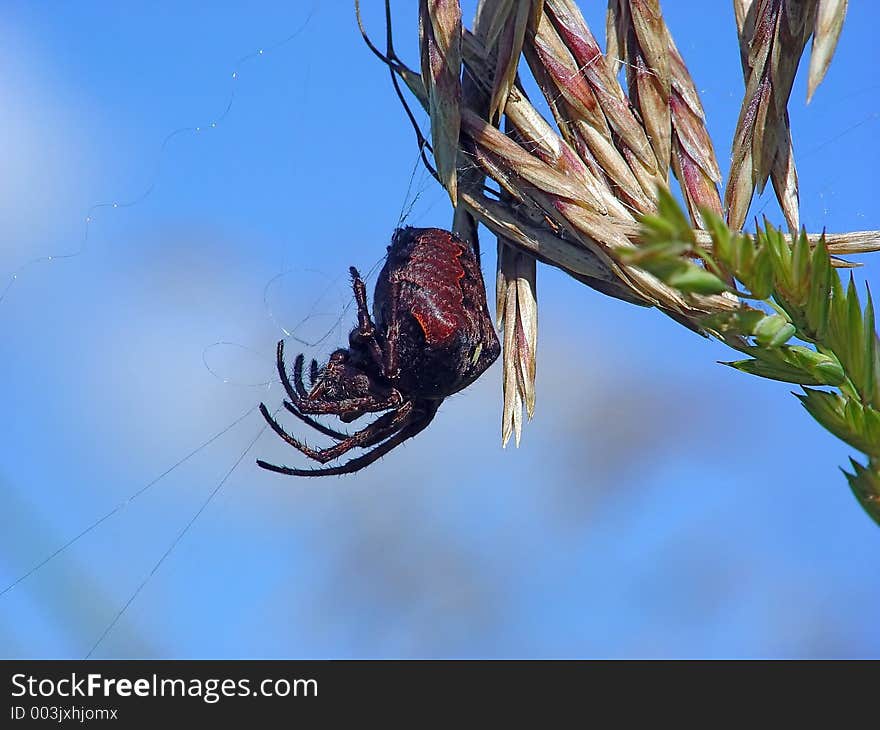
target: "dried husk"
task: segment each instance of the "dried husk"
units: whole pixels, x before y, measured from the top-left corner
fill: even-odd
[[[843,25],[848,4],[848,0],[820,0],[815,21],[808,79],[807,102],[811,100],[817,88],[824,78],[830,65]]]
[[[460,124],[461,90],[461,11],[458,0],[419,0],[419,24],[422,77],[427,95],[431,120],[431,134],[435,165],[441,182],[449,193],[453,205],[457,205],[457,191],[458,187],[456,167]]]
[[[774,189],[790,228],[796,230],[799,222],[797,180],[787,106],[799,60],[815,24],[817,1],[789,2],[785,0],[736,0],[735,8],[746,87],[743,102],[732,145],[732,162],[726,186],[725,203],[728,224],[735,229],[742,229],[755,190],[761,191],[772,174]]]

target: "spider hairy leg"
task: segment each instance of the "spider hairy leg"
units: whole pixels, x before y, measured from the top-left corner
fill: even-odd
[[[303,378],[304,355],[300,353],[296,357],[294,361],[293,372],[293,381],[296,391],[300,398],[305,399],[309,397],[309,394],[304,385]]]
[[[358,319],[358,329],[360,335],[366,338],[374,336],[375,328],[370,315],[367,302],[366,286],[358,271],[355,267],[350,267],[349,271],[352,281],[352,285],[357,307]]]
[[[284,360],[284,341],[280,340],[277,345],[276,352],[276,366],[279,378],[287,394],[291,401],[297,402],[303,397],[305,397],[305,390],[300,394],[295,390],[287,372]],[[295,362],[294,374],[296,374],[296,362],[301,360],[303,356],[299,355]],[[302,363],[300,361],[300,372],[301,372]],[[301,386],[301,377],[299,384]]]
[[[324,435],[328,436],[337,440],[341,440],[349,438],[351,434],[349,434],[332,429],[322,424],[315,419],[300,412],[296,408],[293,404],[287,401],[283,401],[283,406],[292,414],[300,420],[310,426]]]
[[[436,406],[431,410],[422,414],[407,425],[403,427],[392,436],[362,456],[353,459],[339,466],[310,469],[300,469],[270,464],[258,459],[257,464],[264,469],[285,475],[311,477],[342,475],[356,472],[370,465],[405,441],[415,436],[427,427],[433,419],[436,412]]]
[[[383,367],[385,358],[375,335],[376,330],[369,311],[365,284],[356,268],[350,266],[350,273],[352,280],[352,285],[358,312],[358,327],[350,335],[353,344],[359,341],[366,345],[373,360],[379,367]]]
[[[339,457],[354,448],[373,446],[403,428],[410,419],[413,407],[411,402],[407,402],[400,408],[385,414],[362,429],[354,433],[333,446],[323,449],[313,449],[303,442],[290,435],[269,412],[265,406],[261,406],[260,411],[264,418],[273,430],[287,443],[295,448],[308,457],[323,464]]]
[[[324,400],[316,396],[314,387],[311,393],[306,392],[302,379],[304,357],[301,353],[295,358],[293,372],[293,383],[287,373],[284,358],[284,340],[279,340],[276,352],[276,364],[279,376],[293,407],[300,412],[295,414],[300,417],[306,414],[320,415],[325,414],[338,415],[349,422],[367,413],[382,411],[397,407],[404,401],[396,389],[387,395],[372,395],[334,400]],[[312,370],[317,378],[317,363],[313,360]],[[315,421],[309,420],[310,425]]]

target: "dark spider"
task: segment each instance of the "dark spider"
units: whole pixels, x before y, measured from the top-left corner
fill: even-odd
[[[313,460],[325,464],[358,447],[371,450],[339,466],[303,469],[272,465],[258,459],[258,465],[271,471],[298,476],[319,476],[351,473],[365,467],[424,429],[433,419],[442,401],[475,381],[497,358],[501,348],[488,312],[486,293],[478,258],[472,247],[451,233],[440,229],[408,227],[395,231],[384,266],[378,276],[373,299],[373,320],[368,309],[365,284],[355,268],[350,269],[359,323],[349,336],[349,348],[335,350],[322,370],[313,359],[310,368],[310,390],[303,383],[304,356],[300,353],[294,361],[292,383],[284,364],[283,340],[277,344],[277,369],[289,399],[282,404],[291,414],[337,443],[325,449],[313,449],[287,432],[261,403],[260,410],[270,427],[286,442]],[[381,413],[373,422],[352,434],[341,433],[318,422],[311,416],[333,414],[346,424],[368,413]]]

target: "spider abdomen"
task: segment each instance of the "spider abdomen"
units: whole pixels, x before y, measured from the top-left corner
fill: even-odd
[[[379,276],[374,297],[374,310],[378,326],[386,341],[394,342],[400,369],[396,377],[401,390],[425,398],[444,398],[469,385],[497,358],[500,348],[487,308],[485,290],[479,264],[470,246],[446,230],[406,228],[395,233],[385,266]]]

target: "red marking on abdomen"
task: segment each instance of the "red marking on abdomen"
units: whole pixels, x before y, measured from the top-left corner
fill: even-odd
[[[412,302],[412,314],[424,332],[427,343],[434,345],[443,343],[454,334],[460,323],[463,304],[463,297],[460,282],[466,274],[459,260],[463,252],[462,245],[445,232],[438,231],[421,235],[411,250],[409,260],[401,272],[402,278],[414,285],[414,294]]]

